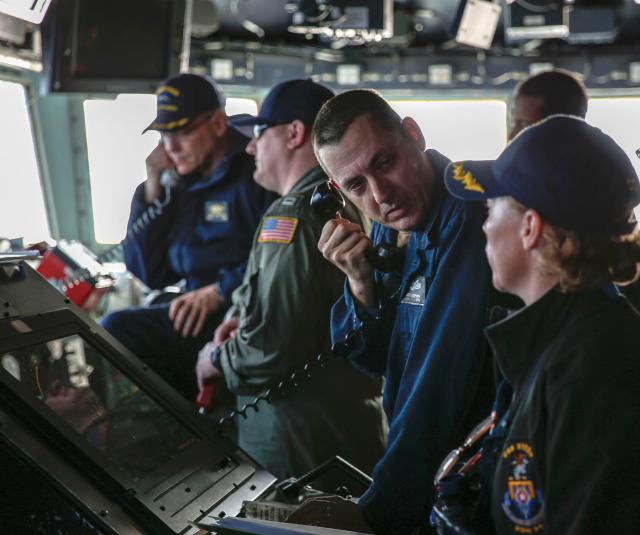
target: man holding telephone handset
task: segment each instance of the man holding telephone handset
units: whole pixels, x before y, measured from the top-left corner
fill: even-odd
[[[426,149],[426,142],[416,122],[410,117],[401,118],[375,91],[357,89],[343,92],[327,102],[319,112],[311,132],[314,151],[322,167],[345,197],[374,221],[370,238],[358,224],[339,217],[326,223],[318,245],[324,256],[347,275],[342,296],[332,308],[331,325],[333,346],[357,366],[374,375],[385,376],[384,408],[389,420],[388,448],[372,472],[373,483],[355,505],[343,499],[325,499],[305,504],[288,520],[293,523],[313,523],[339,529],[365,524],[357,530],[392,535],[427,532],[426,521],[431,503],[431,481],[441,459],[456,445],[455,438],[465,435],[464,426],[476,421],[482,407],[488,410],[493,391],[490,353],[482,337],[490,291],[490,271],[484,255],[484,240],[482,234],[483,206],[457,202],[445,190],[442,176],[449,159],[432,149]],[[404,265],[390,272],[373,265],[369,251],[380,243],[405,248]]]
[[[249,139],[227,126],[223,95],[212,79],[194,74],[181,74],[164,82],[157,91],[157,118],[145,129],[161,132],[161,141],[146,159],[147,179],[135,190],[128,226],[128,237],[124,242],[124,258],[128,269],[151,288],[161,288],[185,279],[187,292],[169,303],[125,309],[106,316],[101,323],[109,332],[190,400],[196,399],[197,387],[193,372],[198,350],[208,341],[229,305],[231,293],[241,282],[254,233],[263,213],[276,197],[253,182],[254,160],[244,152]],[[155,218],[144,217],[150,208],[163,206]]]

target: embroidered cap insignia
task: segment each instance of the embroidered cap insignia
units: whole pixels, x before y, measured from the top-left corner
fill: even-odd
[[[486,193],[482,186],[472,174],[470,171],[465,171],[463,165],[459,163],[453,163],[453,179],[462,183],[465,190],[471,191],[475,191],[481,193]]]

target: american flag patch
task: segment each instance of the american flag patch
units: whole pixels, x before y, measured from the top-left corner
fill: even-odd
[[[291,243],[298,223],[298,219],[290,217],[275,217],[272,216],[264,218],[261,230],[258,239],[258,243],[266,243],[270,242],[281,243]]]

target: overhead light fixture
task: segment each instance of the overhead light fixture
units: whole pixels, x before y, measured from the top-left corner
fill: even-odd
[[[336,71],[336,82],[340,85],[359,85],[361,80],[361,66],[356,64],[342,64],[337,66]]]
[[[532,76],[545,72],[553,70],[554,66],[552,63],[544,62],[534,62],[529,65],[529,75]]]
[[[453,80],[453,70],[451,65],[447,64],[436,64],[428,66],[428,80],[431,85],[451,85]]]
[[[233,61],[230,59],[215,58],[211,60],[210,67],[211,75],[214,80],[229,80],[233,79],[234,75],[233,68]]]

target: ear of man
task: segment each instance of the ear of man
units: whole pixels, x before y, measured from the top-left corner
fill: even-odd
[[[522,219],[519,234],[524,251],[532,251],[537,248],[540,243],[545,223],[544,221],[538,212],[532,209],[527,209],[524,213]]]
[[[290,150],[296,149],[303,145],[309,137],[310,130],[301,120],[295,120],[287,125],[287,136],[286,140],[287,146]]]
[[[402,128],[405,133],[416,143],[421,151],[424,151],[426,148],[426,142],[420,128],[417,123],[413,118],[409,117],[402,118]]]
[[[226,135],[228,126],[227,116],[223,110],[219,109],[220,110],[215,111],[209,120],[211,132],[215,137],[220,138],[224,137]]]

